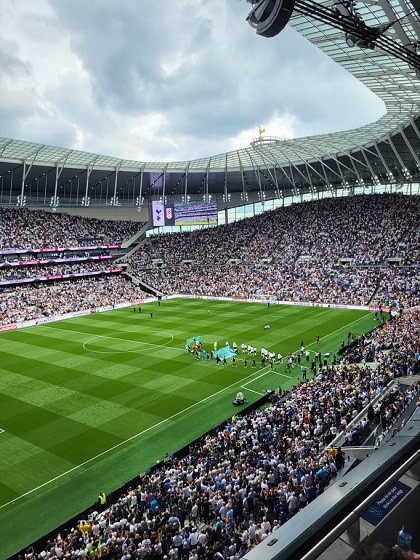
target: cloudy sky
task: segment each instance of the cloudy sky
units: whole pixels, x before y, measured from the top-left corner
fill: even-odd
[[[248,146],[262,125],[268,135],[291,138],[352,128],[377,119],[384,113],[383,104],[370,92],[288,26],[280,35],[271,39],[259,38],[245,20],[251,5],[241,0],[0,0],[0,136],[28,140],[143,161],[178,161],[213,155]]]

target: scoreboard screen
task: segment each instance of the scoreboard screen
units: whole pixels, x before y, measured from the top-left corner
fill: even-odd
[[[184,203],[180,200],[175,200],[164,203],[160,201],[152,201],[153,227],[176,225],[182,226],[189,225],[217,225],[218,221],[217,202],[211,200],[207,203],[199,200]]]

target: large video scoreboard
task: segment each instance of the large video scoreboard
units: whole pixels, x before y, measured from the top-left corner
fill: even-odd
[[[208,202],[197,200],[184,203],[180,200],[173,200],[165,203],[160,201],[152,201],[153,227],[176,225],[182,226],[189,225],[217,225],[218,221],[217,202],[211,200]]]

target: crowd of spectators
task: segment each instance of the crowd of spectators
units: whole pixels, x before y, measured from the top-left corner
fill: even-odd
[[[67,263],[52,265],[32,265],[21,267],[17,267],[0,269],[0,281],[14,280],[19,279],[30,279],[49,276],[84,273],[95,272],[102,272],[110,269],[116,266],[114,259],[107,259],[105,260],[98,260]]]
[[[219,227],[180,233],[163,234],[154,236],[150,248],[140,252],[136,260],[140,266],[150,266],[152,258],[162,258],[167,265],[180,265],[186,258],[213,264],[225,264],[228,259],[238,259],[245,264],[272,257],[281,262],[294,262],[302,255],[310,255],[316,264],[334,263],[341,258],[353,259],[358,264],[383,264],[387,258],[402,258],[407,265],[420,263],[419,234],[416,227],[418,212],[418,197],[392,194],[381,194],[317,200],[292,205]]]
[[[152,236],[128,260],[131,272],[148,285],[164,294],[187,294],[244,298],[269,296],[280,301],[295,301],[353,305],[393,305],[400,309],[420,305],[419,252],[419,233],[417,229],[418,197],[386,194],[322,200],[299,204],[269,212],[228,225],[189,232]],[[90,219],[59,213],[48,213],[23,209],[0,209],[0,249],[39,248],[43,246],[78,246],[82,241],[97,239],[117,244],[139,230],[139,223]],[[107,269],[107,264],[61,264],[50,266],[4,268],[0,270],[1,280],[28,279],[41,276]],[[9,301],[16,294],[16,309],[22,309],[19,291],[11,291],[8,296]],[[39,295],[50,292],[51,287],[38,285],[36,290]],[[397,259],[399,266],[392,265],[387,259]],[[41,302],[48,299],[41,296],[40,313],[45,313]],[[125,289],[126,281],[121,280],[121,292]],[[162,266],[153,266],[157,258]]]
[[[412,375],[419,372],[420,358],[420,308],[415,308],[403,313],[397,320],[392,320],[387,323],[382,323],[380,327],[362,339],[358,345],[354,348],[350,348],[345,354],[346,359],[353,362],[363,361],[368,362],[378,362],[379,366],[388,368],[395,376],[408,375]]]
[[[60,212],[53,213],[40,210],[31,210],[24,208],[0,208],[0,250],[19,249],[34,249],[50,247],[75,247],[86,244],[86,240],[96,240],[114,244],[119,243],[135,234],[145,224],[130,221],[106,220],[76,216]]]
[[[74,262],[58,263],[46,265],[37,265],[2,267],[0,271],[0,281],[29,280],[24,285],[18,286],[9,285],[0,292],[0,324],[3,325],[35,319],[134,300],[145,296],[144,292],[125,277],[118,275],[110,277],[102,274],[98,277],[56,282],[49,281],[44,283],[33,280],[39,277],[86,273],[103,273],[111,268],[116,268],[115,259],[88,261],[77,261],[78,256],[85,256],[81,252],[80,255],[70,255]],[[0,251],[27,250],[56,247],[77,247],[89,245],[119,244],[133,235],[144,225],[138,222],[92,219],[58,212],[54,213],[36,210],[8,208],[0,208]],[[9,254],[0,257],[1,261],[8,264],[21,261],[22,257]],[[69,254],[63,253],[55,255],[46,253],[47,258],[69,258]]]
[[[53,538],[43,550],[28,549],[24,560],[98,558],[113,560],[149,559],[154,560],[237,560],[326,490],[345,467],[345,448],[329,447],[340,432],[347,443],[360,442],[374,424],[388,430],[407,403],[416,398],[420,387],[416,381],[405,391],[399,383],[381,399],[384,389],[393,378],[417,373],[420,363],[419,309],[408,309],[387,323],[378,322],[378,329],[355,343],[335,365],[325,363],[308,379],[302,380],[288,393],[266,407],[244,416],[236,415],[218,431],[204,436],[183,459],[167,458],[160,468],[143,477],[115,502]],[[229,225],[187,233],[153,236],[129,261],[132,268],[143,280],[165,293],[193,293],[207,295],[248,297],[254,294],[272,294],[279,299],[352,303],[396,301],[400,309],[419,304],[419,247],[417,227],[418,205],[416,198],[389,195],[318,201],[289,207]],[[29,284],[0,293],[0,318],[3,325],[138,299],[145,294],[122,275],[100,277],[58,282]],[[70,240],[101,233],[115,243],[132,234],[131,225],[120,224],[115,232],[111,221],[95,229],[68,215],[58,226],[22,209],[3,211],[0,223],[0,247],[75,246]],[[399,258],[409,268],[383,266],[388,258]],[[354,426],[354,419],[366,407],[368,415]],[[153,259],[161,259],[162,269],[153,268]],[[34,225],[29,237],[23,232],[30,222]],[[98,263],[82,263],[83,270]],[[232,259],[238,259],[234,267],[226,264]],[[375,397],[380,399],[374,406],[368,406]]]
[[[386,305],[391,301],[402,307],[408,307],[420,304],[420,284],[418,270],[420,263],[420,243],[417,225],[418,213],[418,197],[384,194],[312,201],[283,208],[219,227],[182,233],[153,235],[128,261],[134,274],[163,293],[192,293],[198,295],[245,297],[268,295],[279,300],[328,302],[343,304],[377,304]]]
[[[13,286],[0,294],[0,325],[5,325],[50,317],[67,313],[113,305],[123,302],[134,301],[147,295],[127,278],[117,275],[103,275],[92,278],[83,278],[53,282],[33,283],[22,286]]]
[[[0,255],[0,262],[5,268],[8,266],[22,266],[22,263],[32,260],[53,260],[68,259],[75,260],[79,259],[112,254],[109,248],[102,248],[98,247],[89,251],[85,250],[77,250],[76,248],[66,251],[50,251],[42,253],[35,252],[19,253]],[[94,241],[96,242],[100,243],[100,241]]]
[[[387,306],[389,302],[394,302],[399,307],[409,307],[420,304],[420,281],[417,269],[407,268],[372,268],[354,269],[339,267],[331,268],[314,268],[306,264],[280,268],[272,264],[265,264],[226,266],[186,266],[143,269],[130,268],[133,273],[147,284],[168,295],[175,294],[187,294],[247,298],[268,296],[279,301],[294,301],[332,303],[351,305],[365,305],[369,304]]]
[[[338,366],[325,365],[309,380],[302,381],[290,391],[267,406],[243,416],[235,415],[219,429],[205,435],[196,443],[191,445],[187,456],[179,459],[167,456],[159,468],[144,476],[114,503],[82,520],[79,525],[62,532],[48,542],[42,551],[28,550],[24,560],[66,558],[74,560],[93,557],[112,560],[148,559],[153,560],[237,560],[253,547],[265,539],[325,491],[330,483],[339,476],[346,463],[346,448],[331,445],[341,433],[347,444],[360,443],[377,423],[388,429],[408,403],[419,397],[420,381],[414,381],[405,391],[399,382],[389,391],[383,392],[389,381],[403,372],[394,370],[392,360],[382,360],[377,368],[363,363],[351,363],[347,356]],[[411,357],[415,347],[419,365],[418,315],[409,312],[393,320],[393,336],[406,338]],[[362,409],[367,409],[367,415],[361,421],[353,422]],[[369,403],[384,393],[374,407]]]

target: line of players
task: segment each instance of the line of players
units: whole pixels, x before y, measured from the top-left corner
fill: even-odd
[[[261,369],[269,365],[272,370],[275,363],[286,363],[286,369],[290,369],[295,367],[295,365],[300,365],[302,356],[305,355],[306,361],[309,362],[310,358],[310,351],[305,349],[302,340],[301,351],[296,354],[289,352],[285,360],[280,352],[276,353],[268,350],[265,347],[261,348]],[[242,343],[241,346],[241,353],[246,355],[252,357],[252,366],[253,368],[257,367],[256,361],[257,351],[256,347]],[[232,345],[233,350],[238,354],[238,347],[235,341]],[[244,367],[247,367],[248,362],[246,357],[242,358]],[[234,368],[237,364],[235,355],[232,359],[232,365]],[[227,341],[225,345],[230,345]]]
[[[290,371],[295,367],[301,366],[301,370],[303,371],[304,379],[306,379],[306,367],[302,367],[302,362],[304,359],[308,366],[311,359],[309,350],[305,348],[302,340],[300,351],[295,353],[289,352],[285,358],[280,352],[276,353],[268,350],[265,347],[261,348],[261,356],[260,367],[263,368],[270,366],[272,370],[275,364],[286,364],[286,371]],[[242,360],[244,369],[248,367],[248,357],[252,358],[251,367],[256,369],[257,365],[257,348],[253,346],[242,343],[241,348]],[[321,367],[322,357],[320,351],[315,351],[310,367],[311,371],[315,374],[317,367]],[[236,355],[232,357],[232,368],[237,366],[238,345],[233,341],[232,348]],[[227,366],[227,360],[216,355],[216,365],[222,364]],[[202,349],[204,360],[213,359],[213,352],[208,353]],[[194,353],[199,361],[201,357],[201,345]],[[214,344],[214,351],[217,351],[217,341]],[[229,346],[228,340],[225,346]],[[316,341],[319,343],[318,336]],[[327,353],[325,357],[330,356]]]
[[[316,373],[317,367],[321,368],[322,364],[322,356],[319,351],[315,351],[311,360],[311,352],[305,348],[302,340],[300,352],[289,352],[285,358],[280,352],[276,353],[268,350],[263,347],[261,350],[261,368],[268,366],[273,369],[275,363],[286,363],[286,371],[290,371],[295,367],[300,367],[302,374],[306,380],[306,367],[310,365],[311,372]],[[252,357],[252,367],[256,367],[256,363],[257,349],[251,345],[241,344],[241,353]],[[239,352],[236,343],[233,343],[232,347],[237,354]],[[326,364],[329,353],[324,354],[324,366]],[[243,360],[244,367],[247,367],[247,358],[245,356]],[[236,366],[236,360],[234,356],[232,359],[232,366]],[[317,337],[317,343],[319,343],[319,337]],[[301,365],[304,361],[305,366]],[[334,361],[336,359],[334,355]]]

